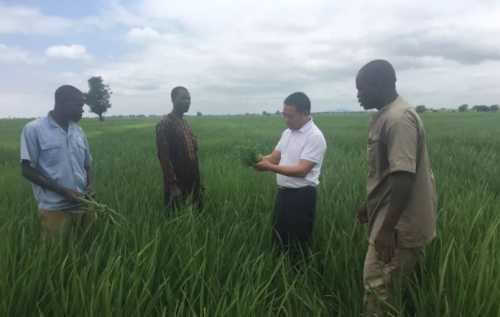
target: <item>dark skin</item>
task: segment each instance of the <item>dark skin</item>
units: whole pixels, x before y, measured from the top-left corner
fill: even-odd
[[[93,186],[93,177],[91,167],[87,167],[85,168],[87,175],[87,186],[84,194],[75,190],[62,187],[46,178],[34,168],[30,166],[30,162],[24,159],[21,163],[21,172],[23,176],[31,182],[45,189],[58,193],[71,203],[79,203],[81,198],[85,197],[94,198],[95,196],[95,192]],[[71,91],[63,98],[56,100],[56,104],[53,111],[49,112],[52,118],[63,130],[68,131],[70,121],[77,122],[81,119],[83,114],[84,98],[82,93],[75,89],[75,91]]]
[[[316,163],[305,160],[300,160],[298,166],[280,166],[278,165],[281,159],[281,152],[274,149],[273,153],[266,156],[258,155],[261,161],[253,165],[253,168],[257,171],[268,171],[291,177],[305,178],[315,166]],[[310,121],[309,112],[300,113],[296,111],[296,107],[292,106],[284,105],[283,114],[285,122],[291,130],[298,130]]]
[[[172,100],[173,105],[173,109],[171,113],[175,116],[181,119],[183,118],[184,114],[188,112],[190,108],[191,101],[191,97],[189,91],[184,89],[178,91],[176,96]],[[174,197],[181,197],[182,193],[177,184],[174,182],[169,184],[170,195]]]
[[[397,172],[390,174],[389,179],[391,186],[391,190],[389,203],[389,207],[380,230],[375,240],[375,248],[378,255],[378,259],[385,265],[389,264],[394,257],[397,243],[396,239],[396,227],[403,213],[409,202],[415,178],[415,174],[407,172]],[[393,84],[387,84],[381,81],[372,80],[375,76],[368,70],[362,70],[358,74],[356,81],[356,87],[358,91],[357,97],[362,107],[366,110],[375,109],[379,110],[391,103],[399,96]],[[355,219],[357,223],[362,224],[369,222],[367,206],[365,202],[358,210]]]

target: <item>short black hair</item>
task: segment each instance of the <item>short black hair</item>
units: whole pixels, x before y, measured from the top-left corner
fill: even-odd
[[[291,106],[295,107],[297,112],[299,113],[303,113],[307,111],[310,115],[311,109],[311,102],[309,98],[305,93],[301,92],[295,92],[287,97],[284,101],[284,105]]]
[[[176,86],[178,87],[173,88],[171,92],[171,97],[172,101],[176,98],[180,90],[184,90],[188,91],[187,90],[186,88],[181,86]]]
[[[60,104],[66,99],[68,99],[75,96],[76,95],[83,95],[83,93],[78,89],[73,86],[69,85],[64,85],[60,87],[55,91],[55,102],[56,104]]]
[[[362,75],[363,79],[369,82],[375,83],[379,83],[384,86],[388,88],[395,88],[397,79],[395,71],[392,65],[388,61],[379,59],[378,60],[374,60],[368,63],[359,70],[358,75]]]

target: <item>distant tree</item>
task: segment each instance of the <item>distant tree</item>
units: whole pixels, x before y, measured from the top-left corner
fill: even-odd
[[[491,108],[485,105],[476,105],[475,107],[477,112],[490,112],[491,110]]]
[[[200,117],[203,115],[201,112],[197,112],[197,116]]]
[[[427,111],[427,108],[423,105],[417,105],[416,108],[415,107],[417,113],[423,113]]]
[[[458,112],[467,112],[468,108],[468,105],[466,104],[461,104],[463,105],[459,106],[458,110],[460,111]]]
[[[103,79],[99,76],[100,77],[91,77],[88,81],[89,90],[88,93],[84,93],[85,103],[90,107],[90,111],[98,115],[100,121],[104,121],[103,114],[106,113],[109,108],[111,108],[110,98],[112,94],[112,92],[109,85],[103,83]]]
[[[277,115],[281,115],[281,113],[278,109],[275,114]]]
[[[499,107],[500,109],[499,105],[492,105],[491,104],[490,109],[492,112],[496,112],[499,111]]]
[[[262,114],[263,116],[267,116],[268,115],[267,111],[263,111]]]

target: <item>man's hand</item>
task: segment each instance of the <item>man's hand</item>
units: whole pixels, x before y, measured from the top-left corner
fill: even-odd
[[[91,198],[91,199],[95,198],[95,193],[94,189],[92,185],[89,185],[85,190],[85,195],[87,198]]]
[[[396,245],[396,230],[385,230],[381,228],[375,240],[375,248],[378,256],[378,260],[385,265],[389,264],[392,260],[394,258]]]
[[[260,155],[259,156],[260,162],[253,165],[253,168],[257,171],[268,171],[269,169],[272,165],[264,156]]]
[[[368,222],[368,213],[366,203],[359,207],[355,218],[356,223],[360,224],[364,224]]]
[[[171,196],[174,197],[180,197],[182,194],[181,190],[179,188],[176,183],[170,183],[169,186],[169,191]]]
[[[84,195],[83,194],[75,190],[66,188],[63,188],[59,193],[68,201],[72,203],[79,203],[82,201],[79,199],[84,197]]]

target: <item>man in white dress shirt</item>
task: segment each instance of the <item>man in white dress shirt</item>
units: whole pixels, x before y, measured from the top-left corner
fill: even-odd
[[[316,204],[316,188],[319,183],[320,171],[326,146],[325,138],[322,133],[317,127],[310,116],[311,106],[310,99],[303,92],[296,92],[287,97],[284,102],[283,115],[288,128],[282,135],[281,139],[272,154],[265,156],[260,155],[261,161],[253,166],[256,171],[267,171],[276,173],[279,190],[276,198],[273,217],[273,231],[272,240],[274,245],[281,251],[288,252],[291,259],[296,261],[302,255],[308,255],[308,247],[313,228],[314,215]]]

